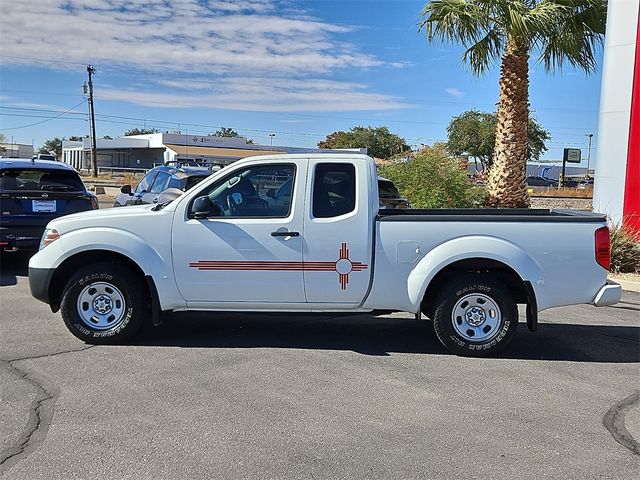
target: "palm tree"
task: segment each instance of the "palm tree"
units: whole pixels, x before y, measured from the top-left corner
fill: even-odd
[[[529,56],[535,55],[549,73],[559,69],[566,63],[589,74],[596,70],[595,50],[602,44],[605,29],[607,0],[432,0],[422,9],[420,29],[425,31],[428,41],[460,42],[466,49],[461,59],[470,67],[473,74],[478,76],[487,72],[491,65],[501,60],[495,148],[493,156],[493,165],[489,172],[488,181],[489,204],[501,207],[525,207],[530,204],[525,185],[526,163],[528,156],[528,140],[527,133],[529,113],[528,91],[529,81]]]

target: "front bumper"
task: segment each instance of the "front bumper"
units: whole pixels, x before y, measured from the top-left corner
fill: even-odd
[[[38,249],[41,241],[41,236],[18,237],[16,236],[7,236],[5,237],[0,237],[0,246],[9,249],[15,248],[28,249]]]
[[[593,305],[600,307],[601,306],[606,306],[613,305],[619,302],[621,298],[622,294],[622,290],[621,285],[613,281],[608,280],[606,285],[601,288],[593,301]]]
[[[49,289],[51,280],[56,269],[45,269],[29,267],[29,285],[32,296],[37,299],[45,303],[50,304]]]

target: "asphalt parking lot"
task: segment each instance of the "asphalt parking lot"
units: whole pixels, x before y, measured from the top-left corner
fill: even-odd
[[[541,330],[531,335],[522,323],[516,337],[498,359],[468,359],[449,355],[437,341],[428,322],[417,322],[409,315],[320,316],[212,314],[178,314],[131,345],[90,347],[68,334],[59,316],[29,296],[25,256],[2,256],[0,280],[0,475],[8,479],[157,479],[396,478],[445,479],[636,478],[640,470],[640,294],[625,293],[623,302],[613,307],[569,306],[541,313]]]

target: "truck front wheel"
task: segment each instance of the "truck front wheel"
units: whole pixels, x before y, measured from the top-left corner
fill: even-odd
[[[511,294],[503,284],[487,275],[465,275],[455,279],[437,295],[433,317],[434,328],[438,338],[444,346],[457,355],[481,357],[491,355],[506,345],[514,335],[518,324],[518,310]]]
[[[148,302],[146,288],[142,286],[137,275],[126,266],[115,263],[95,263],[82,268],[69,280],[64,288],[61,304],[61,313],[66,326],[74,336],[90,344],[115,344],[128,340],[136,334],[142,325],[148,313]]]

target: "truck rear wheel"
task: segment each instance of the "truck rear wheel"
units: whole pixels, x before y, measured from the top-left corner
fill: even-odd
[[[465,275],[452,280],[450,284],[437,295],[433,317],[434,328],[439,341],[451,351],[457,355],[481,357],[491,355],[503,347],[512,339],[518,325],[518,312],[516,303],[507,288],[500,282],[487,275]]]
[[[64,288],[61,306],[61,313],[66,326],[74,336],[90,344],[111,344],[120,343],[129,339],[135,335],[143,324],[148,312],[148,301],[146,288],[142,286],[136,273],[123,265],[112,263],[96,263],[82,268],[69,280]]]

